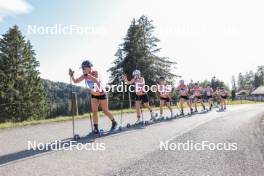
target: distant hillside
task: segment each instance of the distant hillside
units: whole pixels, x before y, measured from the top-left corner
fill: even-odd
[[[48,109],[49,109],[48,113],[48,117],[51,118],[60,116],[69,115],[71,114],[70,109],[70,95],[71,89],[70,84],[59,82],[54,82],[49,80],[43,79],[42,78],[44,88],[47,94]],[[78,96],[78,103],[79,113],[81,114],[87,112],[88,112],[88,108],[87,92],[84,91],[86,90],[78,86],[73,86],[73,92],[76,92]]]

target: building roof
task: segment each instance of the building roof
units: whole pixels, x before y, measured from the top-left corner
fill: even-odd
[[[235,94],[239,96],[240,95],[249,95],[249,91],[247,90],[241,90]]]
[[[254,95],[264,95],[264,86],[261,86],[259,87],[252,92],[251,94]]]

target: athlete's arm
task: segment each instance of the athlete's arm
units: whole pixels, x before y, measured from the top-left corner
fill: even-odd
[[[158,99],[159,97],[158,85],[155,85],[154,88],[156,98]]]
[[[88,78],[88,79],[93,81],[95,83],[99,85],[99,81],[98,78],[90,74],[87,74],[83,76],[84,78],[84,76]]]
[[[77,83],[79,83],[84,80],[84,76],[83,75],[76,79],[75,79],[73,75],[71,77],[72,81],[76,84]]]
[[[171,93],[169,93],[168,96],[170,100],[172,100]]]
[[[133,80],[128,81],[127,76],[124,76],[124,78],[125,84],[130,85],[134,83],[135,82],[135,78],[131,79]]]
[[[75,84],[80,82],[84,80],[84,76],[83,75],[76,79],[74,77],[74,71],[70,68],[69,70],[69,74],[70,78]]]
[[[145,80],[142,76],[142,83],[145,84]]]

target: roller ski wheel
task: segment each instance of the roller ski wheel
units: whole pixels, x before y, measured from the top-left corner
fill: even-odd
[[[194,113],[192,110],[186,114],[186,117],[189,117],[193,115]]]
[[[131,124],[129,122],[126,127],[129,128],[131,127]]]
[[[185,114],[183,112],[179,114],[179,118],[181,118],[185,116]]]
[[[76,141],[80,140],[80,136],[77,134],[74,135],[74,140]]]
[[[151,120],[152,120],[158,117],[158,113],[156,113],[152,112],[151,115]]]
[[[148,121],[152,122],[155,122],[156,120],[156,115],[155,117],[150,117],[152,118]]]
[[[104,135],[104,131],[105,130],[101,129],[99,131],[99,136],[103,136]]]
[[[219,108],[217,112],[224,112],[225,110],[221,108],[220,109]]]
[[[151,123],[154,123],[158,121],[158,119],[156,118],[148,121]]]
[[[142,121],[138,124],[141,126],[145,124],[145,123],[146,122]]]

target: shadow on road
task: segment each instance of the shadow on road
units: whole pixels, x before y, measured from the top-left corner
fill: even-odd
[[[11,162],[19,162],[19,161],[42,156],[46,154],[50,154],[56,152],[63,151],[64,149],[60,150],[61,146],[67,146],[68,148],[75,142],[75,146],[79,143],[85,144],[94,142],[96,138],[103,138],[125,132],[137,130],[144,129],[144,125],[140,127],[132,127],[125,130],[125,128],[121,131],[116,131],[112,133],[107,133],[102,136],[95,136],[91,134],[89,134],[86,136],[82,137],[77,141],[74,141],[73,138],[70,138],[59,141],[59,140],[44,144],[46,146],[45,148],[40,150],[40,147],[36,147],[28,150],[24,150],[17,152],[4,155],[0,156],[0,167],[5,166],[3,165],[11,164]]]

